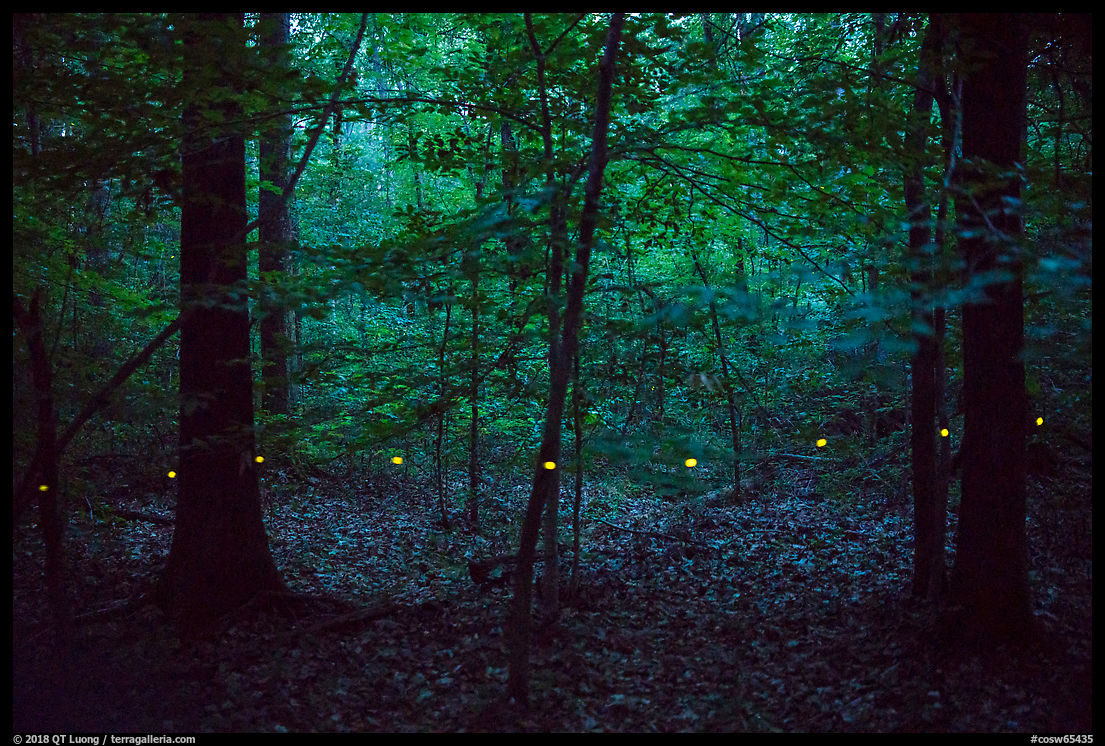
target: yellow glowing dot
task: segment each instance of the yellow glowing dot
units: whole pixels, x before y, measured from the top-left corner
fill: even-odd
[[[398,465],[403,463],[403,458],[400,456],[394,456],[391,460],[394,464]]]
[[[545,461],[542,466],[547,470],[554,470],[556,467],[556,463],[553,461]]]
[[[39,491],[44,492],[49,490],[49,486],[45,484],[43,484],[38,487]]]
[[[1043,419],[1042,417],[1038,417],[1037,416],[1036,421],[1037,426],[1041,426],[1043,423]]]
[[[175,471],[171,470],[167,472],[167,476],[171,479],[175,478],[177,475]]]
[[[950,433],[948,429],[946,428],[941,428],[940,433],[941,437],[948,437]]]
[[[264,457],[259,455],[259,456],[254,457],[256,458],[254,459],[256,463],[263,463],[264,459]]]
[[[828,444],[827,443],[827,439],[823,438],[819,438],[816,442],[816,447],[823,447]]]
[[[697,460],[693,458],[689,458],[685,460],[685,465],[689,468],[693,467],[697,465]]]

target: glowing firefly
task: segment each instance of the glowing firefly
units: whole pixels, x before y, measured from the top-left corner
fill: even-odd
[[[393,464],[399,465],[403,463],[403,458],[400,456],[393,456],[391,460]]]
[[[546,461],[543,463],[543,467],[547,470],[554,470],[556,467],[556,463],[553,461]]]
[[[941,428],[940,433],[941,437],[948,437],[950,433],[950,431],[946,428]]]
[[[176,478],[177,474],[175,471],[171,470],[167,472],[167,476],[171,479]]]
[[[688,468],[692,468],[697,465],[697,460],[694,458],[689,458],[685,460],[685,464]]]
[[[827,443],[827,439],[825,438],[819,438],[816,442],[816,447],[821,448],[819,447],[823,447],[828,444]]]

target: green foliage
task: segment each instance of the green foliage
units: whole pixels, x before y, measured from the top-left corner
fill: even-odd
[[[825,420],[871,407],[902,407],[914,337],[911,296],[953,308],[983,295],[994,276],[958,285],[953,234],[930,253],[937,284],[911,288],[902,197],[903,144],[924,16],[888,13],[882,38],[869,15],[645,14],[631,15],[615,88],[604,209],[587,295],[580,363],[586,467],[618,469],[660,493],[693,492],[678,454],[697,450],[711,485],[725,480],[731,458],[728,405],[734,402],[746,465],[774,450],[788,450]],[[589,155],[595,67],[607,25],[601,15],[533,15],[529,20],[544,62],[541,81],[525,17],[517,14],[371,15],[350,81],[297,186],[293,211],[299,234],[284,273],[253,274],[237,300],[295,312],[300,335],[290,346],[297,407],[291,418],[261,418],[265,447],[321,463],[360,464],[393,441],[429,452],[441,417],[444,456],[455,466],[465,459],[474,373],[482,439],[497,468],[527,469],[545,417],[549,305],[548,255],[552,208],[562,202],[572,243]],[[208,84],[229,75],[251,134],[265,132],[276,112],[291,111],[296,121],[293,164],[322,113],[361,21],[356,14],[294,14],[289,69],[276,73],[258,46],[257,18],[250,16],[232,55],[194,80],[182,81],[179,42],[190,18],[152,14],[18,16],[13,55],[13,291],[23,297],[45,288],[62,418],[79,409],[107,372],[170,320],[177,302],[178,177],[184,103],[227,88]],[[1087,410],[1090,369],[1091,214],[1088,71],[1070,28],[1059,24],[1031,71],[1024,203],[1013,205],[1025,221],[1027,349],[1032,392],[1075,419]],[[175,343],[170,342],[126,388],[107,423],[172,431]],[[932,126],[923,173],[934,206],[944,195],[941,132]],[[25,461],[32,422],[26,413],[16,418],[17,461]],[[28,412],[29,385],[24,375],[16,381],[17,412]],[[542,97],[548,102],[552,155],[544,154]],[[949,325],[948,365],[959,366],[955,323]],[[251,210],[262,189],[251,149]],[[478,314],[479,355],[471,359],[473,314]],[[80,448],[104,447],[92,434]]]
[[[955,45],[940,48],[941,78],[924,143],[910,146],[922,38],[933,19],[921,13],[630,13],[614,80],[608,163],[559,460],[564,519],[577,467],[583,472],[582,516],[593,581],[568,624],[599,645],[567,649],[563,672],[541,666],[543,696],[571,703],[572,718],[524,721],[523,726],[609,726],[591,713],[649,712],[633,728],[769,729],[804,723],[915,729],[911,704],[924,699],[920,720],[941,730],[979,721],[1008,728],[1010,707],[991,706],[982,720],[932,696],[931,663],[915,655],[914,690],[903,672],[911,657],[875,638],[886,665],[839,698],[826,688],[804,642],[825,639],[854,654],[854,612],[899,595],[907,562],[911,362],[921,336],[937,332],[917,309],[946,310],[943,348],[952,444],[961,446],[963,361],[960,309],[1023,270],[1027,388],[1033,416],[1029,470],[1047,499],[1031,522],[1041,579],[1064,589],[1086,568],[1053,563],[1047,542],[1090,548],[1083,517],[1089,478],[1069,478],[1092,453],[1092,46],[1087,24],[1068,14],[1034,15],[1024,159],[1014,170],[1022,195],[993,209],[1018,215],[1024,227],[1008,265],[968,276],[957,246],[973,236],[1005,241],[985,224],[964,229],[955,219],[978,195],[960,184],[955,124]],[[179,13],[75,13],[13,15],[13,301],[40,298],[53,401],[62,431],[90,403],[97,409],[61,457],[63,508],[76,512],[84,598],[103,608],[102,555],[120,535],[134,536],[118,588],[158,561],[149,525],[136,529],[132,502],[172,509],[178,414],[197,405],[179,397],[178,341],[172,336],[102,402],[98,392],[179,311],[181,160],[186,131],[217,139],[230,128],[246,132],[248,212],[280,188],[259,173],[259,139],[287,116],[293,121],[290,170],[304,160],[290,208],[296,231],[282,271],[260,271],[257,233],[248,235],[249,281],[202,300],[209,307],[248,306],[253,322],[256,432],[267,524],[288,579],[336,594],[440,599],[468,580],[465,559],[509,551],[546,423],[551,325],[563,321],[591,155],[597,74],[609,21],[605,14],[369,13],[350,80],[337,84],[363,21],[361,14],[292,13],[287,48],[268,48],[257,13],[241,29]],[[502,673],[498,637],[469,634],[501,624],[495,604],[479,601],[480,610],[408,605],[371,633],[397,636],[375,651],[388,676],[365,676],[363,655],[320,654],[309,698],[287,697],[284,661],[268,672],[279,716],[233,705],[258,693],[235,675],[219,716],[195,688],[213,729],[284,729],[331,711],[362,716],[326,728],[472,727],[469,700],[447,716],[430,698],[470,679],[483,695]],[[772,712],[760,686],[689,703],[685,696],[613,696],[580,709],[580,692],[558,689],[566,678],[600,693],[653,680],[679,684],[716,641],[716,615],[759,620],[738,661],[781,693],[780,650],[811,697],[789,697]],[[13,466],[19,479],[32,461],[41,424],[27,340],[13,331]],[[286,314],[290,414],[269,413],[259,326],[271,314]],[[640,621],[699,631],[635,671],[625,655],[660,637],[632,632]],[[225,42],[226,53],[184,79],[184,40],[194,30]],[[333,703],[356,679],[382,680],[390,710],[375,700]],[[917,168],[930,217],[906,214],[904,176]],[[586,604],[617,611],[628,589],[637,607],[594,633]],[[441,626],[412,657],[407,621]],[[454,522],[460,502],[480,498],[480,529]],[[713,509],[737,474],[748,506]],[[856,691],[904,691],[899,709],[854,696]],[[1070,627],[1079,616],[1047,598],[1046,613]],[[910,231],[925,223],[929,244],[909,253]],[[33,580],[42,567],[30,548],[16,549]],[[200,103],[204,120],[185,122],[186,106]],[[556,249],[564,250],[562,277],[551,276]],[[332,673],[337,659],[354,662],[347,676]],[[655,524],[623,520],[640,510]]]

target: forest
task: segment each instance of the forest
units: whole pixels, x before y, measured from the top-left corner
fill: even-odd
[[[1092,743],[1092,216],[1092,17],[1067,13],[273,13],[13,13],[13,732],[34,744],[41,733],[596,732],[970,732],[1066,735],[1068,743]]]

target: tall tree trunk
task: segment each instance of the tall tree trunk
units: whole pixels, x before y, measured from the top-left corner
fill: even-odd
[[[330,133],[331,146],[330,157],[331,170],[328,181],[329,189],[329,204],[336,213],[340,209],[343,182],[347,166],[344,148],[343,132],[344,124],[344,106],[340,97],[334,101],[333,116]],[[348,80],[342,76],[342,61],[340,56],[335,55],[332,61],[338,74],[339,85],[343,84]],[[341,45],[345,46],[344,39]]]
[[[479,280],[479,257],[468,253],[462,260],[462,270],[469,278],[472,284],[471,334],[470,356],[470,392],[469,461],[468,466],[469,476],[468,519],[473,524],[478,523],[479,507],[478,430],[479,408],[478,404],[479,378],[478,364],[479,340],[478,326],[479,318],[478,290]],[[484,167],[475,188],[475,199],[477,206],[481,203],[491,167],[490,148],[493,125],[489,123],[484,148]]]
[[[600,65],[591,160],[580,227],[575,266],[570,282],[560,344],[551,370],[549,399],[534,481],[523,524],[514,583],[514,594],[509,625],[509,667],[507,694],[520,706],[528,706],[533,564],[541,517],[550,488],[555,481],[560,452],[561,423],[572,357],[576,350],[591,251],[598,217],[599,201],[607,158],[606,140],[610,117],[611,94],[624,14],[614,13],[606,40],[606,49]]]
[[[732,448],[733,448],[732,479],[733,484],[729,499],[734,503],[742,502],[740,460],[741,450],[740,415],[737,405],[734,387],[730,373],[730,365],[722,336],[716,304],[712,299],[709,304],[709,311],[722,374],[723,387],[726,395],[727,414],[729,422]],[[695,247],[691,246],[690,251],[695,270],[706,288],[711,287]]]
[[[272,557],[262,521],[261,503],[255,464],[248,310],[237,292],[247,279],[247,253],[243,238],[246,225],[245,146],[243,136],[232,124],[240,115],[232,102],[239,93],[230,87],[217,98],[208,90],[194,90],[185,117],[186,136],[182,156],[181,271],[180,414],[179,479],[174,537],[159,591],[161,600],[169,615],[184,626],[204,626],[216,617],[249,601],[258,591],[285,589]],[[185,44],[185,89],[192,85],[215,60],[236,58],[235,45],[244,44],[241,14],[188,17],[182,21]]]
[[[474,524],[478,524],[480,495],[479,484],[479,377],[479,318],[480,314],[479,303],[479,288],[480,270],[478,257],[469,257],[468,271],[470,276],[472,289],[470,352],[470,391],[469,464],[469,489],[468,520]]]
[[[887,39],[886,14],[875,12],[872,16],[873,34],[873,45],[871,61],[868,70],[868,84],[866,93],[868,114],[865,121],[868,142],[876,142],[883,118],[879,113],[877,106],[886,99],[883,83],[883,55]],[[865,386],[863,411],[865,438],[869,446],[874,446],[878,438],[878,411],[880,399],[878,387],[874,382]],[[880,274],[878,256],[868,256],[864,271],[867,292],[874,296],[879,290]],[[879,336],[875,336],[863,346],[872,367],[877,366],[882,355]]]
[[[37,290],[31,300],[29,309],[24,308],[18,297],[13,295],[13,316],[24,337],[29,357],[36,405],[36,448],[33,460],[24,479],[33,481],[25,489],[37,489],[39,510],[39,523],[45,551],[45,580],[48,606],[53,618],[55,638],[59,646],[66,646],[72,639],[72,610],[66,590],[64,535],[66,521],[59,504],[60,483],[58,466],[60,451],[57,435],[58,419],[52,392],[52,372],[44,338],[41,311],[41,292]]]
[[[258,202],[259,236],[259,269],[263,276],[282,277],[286,268],[288,247],[293,237],[289,200],[282,199],[283,190],[288,185],[292,130],[292,121],[290,115],[280,115],[274,121],[274,126],[259,139],[259,175],[261,183]],[[264,293],[259,324],[261,353],[262,405],[271,414],[288,414],[290,407],[288,356],[290,345],[288,316],[283,303],[274,301],[272,293]],[[290,67],[287,51],[290,21],[288,13],[261,13],[261,52],[272,67],[286,70]]]
[[[442,400],[442,405],[437,411],[436,420],[435,455],[434,459],[435,469],[435,479],[442,525],[447,527],[449,523],[445,482],[445,465],[443,459],[443,446],[445,431],[445,425],[448,409],[446,402],[447,393],[445,365],[451,318],[452,302],[448,300],[445,304],[445,317],[441,344],[438,351],[438,383],[439,395]]]
[[[946,517],[941,502],[937,498],[936,450],[937,362],[939,355],[931,297],[933,290],[933,254],[930,207],[925,195],[923,161],[933,103],[936,69],[941,41],[940,18],[934,17],[925,31],[912,110],[904,141],[907,162],[904,184],[904,195],[910,223],[908,260],[911,271],[911,299],[917,349],[911,362],[912,382],[911,413],[911,456],[915,530],[913,596],[933,599],[942,592],[945,572],[944,550]]]
[[[734,504],[742,502],[741,471],[740,463],[741,453],[740,413],[737,406],[728,357],[726,353],[720,326],[716,303],[711,301],[708,306],[722,374],[723,385],[726,396],[726,403],[732,448],[732,489],[728,496]],[[713,67],[719,71],[717,51],[708,14],[700,14],[706,40],[713,52]],[[709,282],[696,250],[692,244],[690,248],[693,264],[705,287],[709,288]],[[795,289],[794,304],[797,308],[801,279]],[[692,204],[688,209],[688,223],[691,219]],[[740,271],[743,276],[743,264],[741,263]]]
[[[546,78],[546,59],[535,32],[531,15],[527,13],[525,19],[528,39],[536,61],[537,85],[542,117],[543,164],[546,178],[546,187],[551,198],[549,224],[550,234],[546,272],[546,288],[550,371],[554,370],[560,359],[560,297],[564,253],[567,243],[567,228],[565,204],[567,199],[566,188],[558,188],[552,133],[552,122]],[[559,562],[557,537],[558,529],[560,481],[559,469],[549,469],[545,485],[543,524],[544,538],[544,565],[541,584],[542,609],[547,620],[555,619],[559,614]],[[504,191],[507,186],[507,171],[504,167]],[[511,178],[513,183],[517,169],[514,165]],[[542,463],[557,463],[556,458]],[[569,359],[565,364],[572,365]]]
[[[509,121],[503,118],[500,125],[500,142],[503,161],[501,179],[504,199],[508,220],[514,219],[518,212],[518,200],[521,177],[517,142],[512,133]],[[524,244],[524,234],[517,226],[509,225],[505,245],[508,260],[507,269],[511,327],[514,334],[521,334],[523,324],[518,313],[518,283],[525,280],[529,274],[529,268],[522,265],[522,251]],[[517,381],[517,356],[513,342],[507,348],[506,366],[511,384]]]
[[[983,302],[966,303],[963,309],[964,395],[964,428],[961,495],[956,556],[951,588],[953,601],[964,611],[963,629],[981,643],[1025,638],[1031,627],[1031,602],[1028,581],[1024,460],[1027,417],[1023,347],[1023,308],[1022,271],[1016,243],[1021,235],[1019,170],[1026,125],[1027,30],[1024,19],[1016,14],[963,14],[955,17],[960,39],[963,70],[961,196],[956,208],[961,231],[959,246],[970,280],[980,281],[1000,269],[1008,277],[986,283]]]
[[[569,600],[578,598],[580,583],[581,538],[581,514],[583,471],[582,449],[583,445],[583,411],[579,355],[573,360],[572,393],[572,416],[574,443],[574,463],[575,479],[572,508],[573,549],[570,575]]]
[[[947,240],[948,218],[952,179],[955,171],[961,137],[959,100],[961,91],[957,75],[951,81],[954,97],[948,89],[948,77],[945,71],[935,81],[934,91],[940,114],[942,149],[944,160],[944,171],[935,219],[934,242],[935,257],[933,282],[937,289],[951,285],[948,256],[951,250]],[[946,518],[940,530],[945,531],[949,497],[949,489],[952,455],[951,441],[950,409],[946,394],[947,390],[946,336],[947,314],[944,304],[937,304],[932,312],[936,353],[934,387],[937,420],[940,437],[936,460],[937,469],[934,496],[936,512]],[[947,38],[947,27],[941,16],[939,22],[943,36]],[[940,568],[946,577],[945,560]],[[945,576],[944,585],[946,591],[947,581]]]

